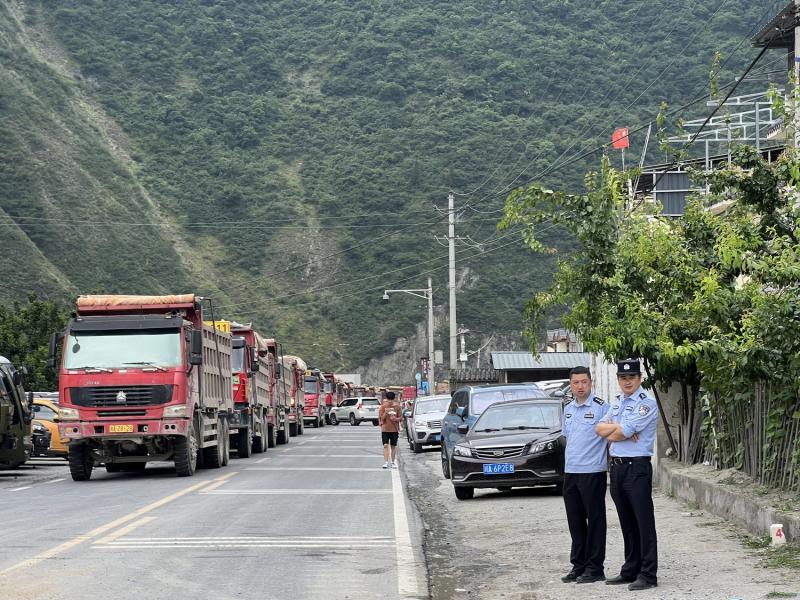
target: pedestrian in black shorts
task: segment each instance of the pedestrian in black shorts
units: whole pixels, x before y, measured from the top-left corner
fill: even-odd
[[[382,468],[386,469],[393,468],[397,468],[396,460],[398,439],[401,420],[402,420],[401,407],[395,400],[395,393],[390,391],[386,393],[379,410],[379,419],[383,448],[384,463]]]

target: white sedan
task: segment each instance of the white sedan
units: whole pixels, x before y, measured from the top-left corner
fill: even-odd
[[[416,453],[420,453],[425,445],[437,445],[441,443],[441,426],[442,420],[447,411],[452,399],[449,395],[425,396],[417,398],[412,409],[407,409],[404,413],[406,420],[406,433],[409,445],[412,451]]]

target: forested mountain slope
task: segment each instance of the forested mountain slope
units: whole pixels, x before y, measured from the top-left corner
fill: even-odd
[[[62,298],[81,292],[158,292],[192,290],[213,296],[221,316],[254,322],[315,363],[350,368],[391,347],[397,337],[410,335],[425,313],[414,300],[397,298],[388,310],[378,303],[383,287],[422,287],[432,275],[437,305],[446,303],[446,251],[433,238],[447,233],[443,217],[432,205],[445,206],[448,188],[464,192],[458,233],[484,245],[465,244],[459,247],[459,322],[477,333],[518,331],[524,301],[547,282],[556,257],[537,258],[494,228],[507,188],[539,176],[564,153],[566,157],[606,139],[612,128],[651,119],[661,99],[677,105],[705,91],[714,50],[735,51],[720,78],[731,79],[753,55],[743,38],[770,10],[747,0],[689,1],[462,0],[458,2],[375,0],[178,1],[6,0],[0,4],[0,262],[4,275],[0,302],[18,298],[30,290]],[[551,182],[567,181],[578,187],[586,166],[596,163],[596,155],[549,175]],[[554,239],[565,250],[569,241]]]

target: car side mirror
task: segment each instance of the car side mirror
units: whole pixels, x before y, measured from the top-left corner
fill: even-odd
[[[553,391],[552,397],[560,398],[564,398],[566,395],[564,391],[562,390],[558,390],[554,392]]]
[[[465,423],[463,423],[458,425],[456,429],[457,429],[458,433],[464,434],[468,433],[469,429],[469,426]]]
[[[190,349],[190,365],[201,365],[203,361],[202,359],[203,347],[203,334],[202,330],[194,330],[191,332]]]
[[[457,407],[455,414],[463,420],[464,420],[466,411],[464,407]]]
[[[407,409],[403,411],[403,417],[407,418],[411,417],[412,411]]]

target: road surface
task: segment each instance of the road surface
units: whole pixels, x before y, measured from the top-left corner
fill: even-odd
[[[19,600],[81,600],[112,597],[121,600],[196,598],[281,600],[285,599],[336,600],[428,598],[417,520],[406,500],[399,470],[383,470],[379,431],[372,425],[307,428],[305,435],[248,459],[232,458],[228,468],[199,471],[191,478],[177,478],[169,463],[154,463],[142,474],[106,473],[104,468],[96,469],[90,482],[72,482],[64,462],[35,460],[14,476],[0,472],[0,497],[3,503],[3,551],[0,555],[0,598]]]

